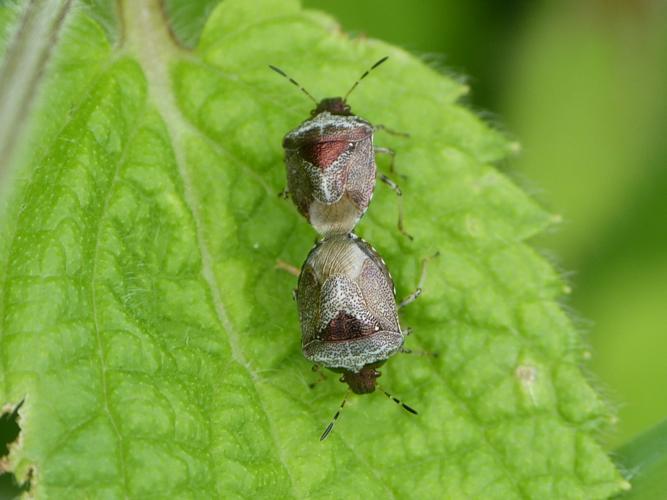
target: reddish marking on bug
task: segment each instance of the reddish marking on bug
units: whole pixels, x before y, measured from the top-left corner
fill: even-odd
[[[303,132],[296,136],[287,135],[283,140],[283,147],[288,150],[300,149],[305,146],[312,144],[335,143],[342,142],[346,144],[351,142],[354,143],[371,138],[373,131],[372,127],[368,124],[360,123],[358,127],[350,129],[338,129],[335,127],[327,127],[323,130],[316,128]]]
[[[333,164],[349,147],[349,143],[345,141],[322,141],[303,145],[299,148],[300,152],[304,159],[314,165],[318,166],[321,170],[325,170]]]

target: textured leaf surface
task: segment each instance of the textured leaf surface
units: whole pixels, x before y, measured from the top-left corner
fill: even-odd
[[[604,498],[627,486],[596,440],[611,415],[579,370],[585,354],[576,331],[556,302],[565,286],[550,266],[524,243],[552,219],[493,166],[513,149],[505,139],[456,102],[466,90],[400,50],[377,41],[347,39],[331,19],[285,0],[228,0],[213,12],[194,51],[179,50],[169,35],[156,3],[128,1],[121,6],[123,32],[112,45],[104,29],[74,4],[62,3],[65,22],[53,28],[54,49],[34,64],[46,64],[23,118],[30,126],[5,181],[0,246],[0,403],[15,404],[26,398],[20,411],[21,437],[5,464],[22,479],[33,469],[32,491],[42,497],[347,497],[548,498]],[[383,385],[420,411],[419,417],[407,416],[379,394],[351,399],[333,435],[323,444],[317,440],[345,391],[334,375],[314,390],[307,389],[314,376],[300,353],[298,320],[291,296],[295,278],[274,268],[276,259],[302,263],[315,235],[291,205],[276,196],[285,184],[280,142],[283,134],[306,117],[311,103],[266,67],[270,63],[284,68],[318,96],[341,94],[367,66],[386,54],[391,60],[352,94],[352,108],[364,118],[412,133],[410,140],[379,133],[376,142],[398,150],[397,168],[409,178],[401,182],[411,243],[397,233],[395,196],[381,187],[358,231],[383,254],[403,296],[416,285],[420,258],[439,250],[442,256],[430,266],[425,293],[402,318],[414,330],[407,347],[440,352],[439,358],[399,356],[384,367]],[[1,11],[3,31],[10,40],[23,19],[17,7]]]

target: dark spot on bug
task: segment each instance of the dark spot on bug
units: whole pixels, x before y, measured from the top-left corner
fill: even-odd
[[[325,341],[337,341],[352,340],[375,333],[378,329],[376,323],[371,323],[363,322],[357,318],[341,310],[329,323],[318,336]]]

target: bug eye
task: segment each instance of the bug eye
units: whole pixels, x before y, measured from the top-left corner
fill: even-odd
[[[351,148],[353,148],[355,144],[356,143],[351,142],[347,144],[349,145],[348,146]]]

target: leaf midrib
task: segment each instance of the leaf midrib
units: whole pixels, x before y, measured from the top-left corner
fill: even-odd
[[[126,46],[136,59],[143,70],[146,77],[148,97],[162,118],[170,140],[178,172],[182,182],[185,202],[192,215],[197,240],[196,244],[202,261],[202,275],[209,289],[211,298],[219,323],[227,334],[234,360],[246,370],[252,383],[260,407],[268,424],[269,431],[277,456],[290,482],[290,488],[295,499],[304,496],[296,491],[296,483],[291,474],[284,452],[284,447],[280,445],[273,421],[262,398],[258,385],[259,376],[244,356],[237,333],[227,313],[220,293],[212,263],[213,259],[205,239],[202,218],[188,171],[181,143],[181,131],[192,127],[180,111],[175,101],[169,70],[170,65],[185,56],[193,57],[177,45],[170,35],[169,28],[160,0],[147,0],[142,9],[134,2],[121,2],[121,15],[124,21]]]

